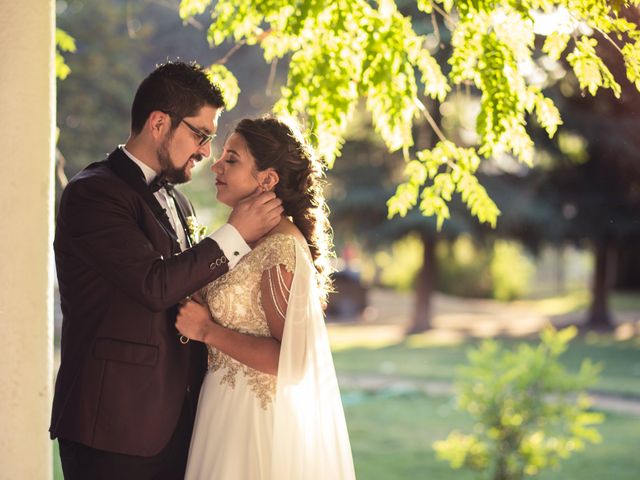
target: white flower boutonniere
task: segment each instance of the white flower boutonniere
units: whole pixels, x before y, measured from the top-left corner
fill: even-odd
[[[186,219],[189,236],[191,240],[194,245],[198,243],[205,237],[207,230],[207,226],[200,224],[195,216],[188,216]]]

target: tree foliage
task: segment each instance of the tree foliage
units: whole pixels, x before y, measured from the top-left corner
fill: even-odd
[[[75,52],[76,48],[75,39],[65,31],[57,27],[55,34],[55,42],[56,46],[55,57],[55,61],[56,77],[61,80],[63,80],[67,77],[71,70],[66,63],[62,54],[64,52]]]
[[[545,64],[565,57],[579,80],[582,89],[594,95],[601,87],[619,95],[621,87],[598,54],[598,41],[613,42],[625,64],[627,77],[640,90],[640,29],[623,15],[626,8],[638,8],[639,0],[417,0],[415,6],[424,18],[416,19],[402,13],[394,0],[339,0],[331,2],[316,0],[273,0],[257,2],[246,0],[181,0],[180,15],[184,19],[207,12],[213,20],[207,32],[210,43],[216,47],[230,40],[237,44],[260,45],[267,63],[286,58],[289,62],[288,77],[275,108],[277,113],[303,116],[314,141],[330,167],[340,153],[346,127],[362,99],[376,129],[390,151],[402,150],[407,163],[407,176],[388,203],[389,215],[404,215],[417,204],[424,215],[436,215],[439,225],[449,217],[448,203],[456,193],[479,220],[495,226],[500,211],[477,179],[476,171],[482,159],[505,153],[525,163],[532,163],[534,144],[525,126],[533,118],[552,137],[562,121],[553,100],[543,94],[544,80],[530,72],[545,73]],[[476,125],[478,140],[475,145],[459,145],[445,137],[426,106],[429,102],[444,102],[453,91],[463,88],[475,89],[482,98]],[[440,139],[431,149],[415,149],[413,127],[418,120],[427,120]],[[436,59],[440,41],[440,23],[450,30],[452,48],[445,73]],[[232,74],[221,65],[214,66],[229,85]],[[418,33],[417,22],[435,25],[426,34]],[[226,92],[232,102],[239,90],[231,88]]]

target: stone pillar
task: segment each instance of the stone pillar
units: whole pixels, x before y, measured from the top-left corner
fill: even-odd
[[[52,479],[52,444],[48,436],[52,390],[53,340],[52,262],[53,202],[53,166],[55,119],[55,86],[54,53],[55,5],[54,0],[39,0],[35,2],[3,1],[0,23],[0,253],[0,427],[0,479]]]

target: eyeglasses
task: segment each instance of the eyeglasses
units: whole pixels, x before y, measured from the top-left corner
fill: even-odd
[[[180,118],[180,122],[184,123],[199,139],[198,144],[199,146],[203,146],[213,141],[216,136],[215,134],[207,134],[191,124],[182,118]],[[164,111],[162,112],[174,117],[179,118],[179,116],[172,112],[168,111]]]

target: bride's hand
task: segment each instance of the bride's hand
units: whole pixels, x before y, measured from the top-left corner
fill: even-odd
[[[187,338],[203,342],[208,332],[213,328],[214,324],[208,308],[193,300],[187,300],[180,306],[175,325],[178,331]]]

